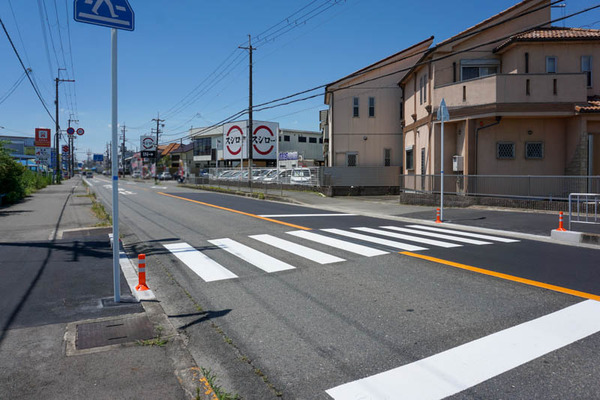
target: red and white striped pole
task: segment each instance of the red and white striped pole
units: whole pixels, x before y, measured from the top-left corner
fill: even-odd
[[[557,230],[558,231],[566,231],[563,226],[563,213],[561,210],[559,213],[559,226]]]
[[[137,292],[138,291],[144,291],[149,290],[146,283],[146,277],[145,266],[146,268],[145,254],[139,254],[138,257],[138,279],[139,283],[136,287]]]
[[[440,208],[437,208],[436,211],[436,219],[435,223],[442,223],[441,219],[440,218]]]

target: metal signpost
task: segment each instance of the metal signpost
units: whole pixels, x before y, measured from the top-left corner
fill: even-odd
[[[112,189],[113,248],[114,303],[120,302],[120,277],[119,254],[120,246],[119,242],[118,195],[118,141],[117,84],[117,29],[133,31],[135,24],[134,12],[127,0],[74,0],[74,17],[75,21],[103,26],[111,28],[111,44],[112,108],[112,174],[113,178]],[[84,132],[81,128],[81,133],[77,131],[81,136]]]
[[[437,114],[437,118],[441,123],[441,186],[440,191],[441,195],[440,202],[440,219],[443,223],[444,220],[443,215],[444,193],[444,121],[449,121],[449,113],[444,99],[442,99]]]

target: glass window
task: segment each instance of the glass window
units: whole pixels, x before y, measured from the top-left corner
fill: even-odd
[[[307,142],[307,138],[303,136],[299,136],[298,138],[298,142],[302,143],[306,143]]]
[[[310,137],[309,139],[309,143],[317,143],[317,138],[315,137]]]
[[[553,56],[549,56],[547,57],[546,58],[546,73],[556,73],[557,71],[557,58]]]
[[[587,85],[588,87],[592,87],[592,56],[582,56],[581,59],[581,71],[586,73],[587,77]]]
[[[323,138],[319,138],[319,144],[323,144]]]
[[[375,98],[373,97],[369,97],[369,117],[375,117]]]
[[[514,159],[515,157],[515,144],[511,142],[498,142],[497,145],[497,158],[500,159]]]
[[[423,102],[427,102],[427,74],[425,74],[423,78]]]
[[[405,158],[406,162],[406,169],[409,170],[413,170],[414,168],[414,147],[411,147],[406,149],[406,154]]]
[[[423,104],[423,77],[421,77],[419,81],[419,92],[420,104]]]
[[[543,152],[544,149],[543,142],[526,142],[525,147],[526,154],[525,155],[527,159],[543,159],[544,151]]]
[[[473,60],[461,60],[461,80],[463,81],[496,74],[498,73],[499,61],[494,59],[477,59]]]
[[[290,142],[290,136],[288,135],[284,135],[284,139],[283,137],[284,142]]]
[[[387,148],[385,149],[384,150],[384,166],[391,166],[391,149]]]
[[[193,151],[194,156],[203,156],[210,155],[212,154],[211,149],[212,151],[211,138],[207,137],[208,138],[203,138],[195,139],[194,142],[194,153]]]
[[[359,117],[359,99],[358,97],[354,97],[353,100],[353,117]]]

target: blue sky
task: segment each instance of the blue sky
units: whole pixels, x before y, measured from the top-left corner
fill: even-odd
[[[258,104],[331,82],[433,35],[437,43],[515,4],[517,0],[463,0],[456,2],[434,0],[426,3],[412,1],[384,0],[229,0],[212,1],[199,0],[129,0],[136,16],[135,32],[119,31],[119,124],[125,124],[128,148],[139,147],[139,137],[156,125],[150,121],[159,114],[165,125],[161,141],[178,140],[191,126],[199,127],[218,122],[248,106],[248,59],[246,51],[237,48],[246,44],[250,33],[257,48],[254,54],[254,103]],[[69,117],[80,121],[73,126],[85,128],[86,134],[76,140],[78,159],[86,158],[86,152],[103,153],[111,139],[110,44],[110,29],[73,21],[73,0],[1,0],[0,15],[25,65],[31,69],[49,110],[54,117],[54,80],[60,67],[62,79],[76,79],[75,83],[60,83],[61,128],[66,129]],[[4,102],[5,94],[25,75],[4,33],[0,30],[0,123],[2,135],[33,136],[35,127],[55,127],[26,78]],[[280,122],[280,127],[318,131],[318,111],[325,108],[322,95],[313,99],[256,113],[254,119]],[[566,26],[600,28],[600,12],[596,10],[566,21]],[[565,0],[566,8],[553,10],[553,19],[598,4],[590,0]],[[273,40],[264,41],[259,34],[290,17],[291,26],[285,22],[271,30]],[[301,17],[312,10],[308,17]]]

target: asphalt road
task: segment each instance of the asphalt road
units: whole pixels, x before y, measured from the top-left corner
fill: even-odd
[[[477,238],[454,232],[441,233],[393,220],[370,218],[231,196],[178,189],[170,183],[158,185],[124,182],[121,186],[120,206],[123,241],[132,254],[146,252],[149,283],[175,324],[189,336],[189,347],[199,365],[213,369],[224,388],[245,398],[325,399],[384,398],[497,398],[530,399],[596,398],[600,390],[600,368],[595,361],[600,355],[600,326],[593,325],[600,317],[596,301],[600,292],[598,266],[599,251],[497,235],[492,238]],[[103,201],[110,205],[110,181],[100,178],[89,180]],[[330,238],[367,248],[333,248]],[[451,360],[464,359],[459,368],[443,362],[446,353]],[[389,240],[423,249],[399,248]],[[318,234],[317,242],[296,235]],[[432,374],[426,379],[418,374],[425,370]],[[364,389],[369,397],[359,397]]]

